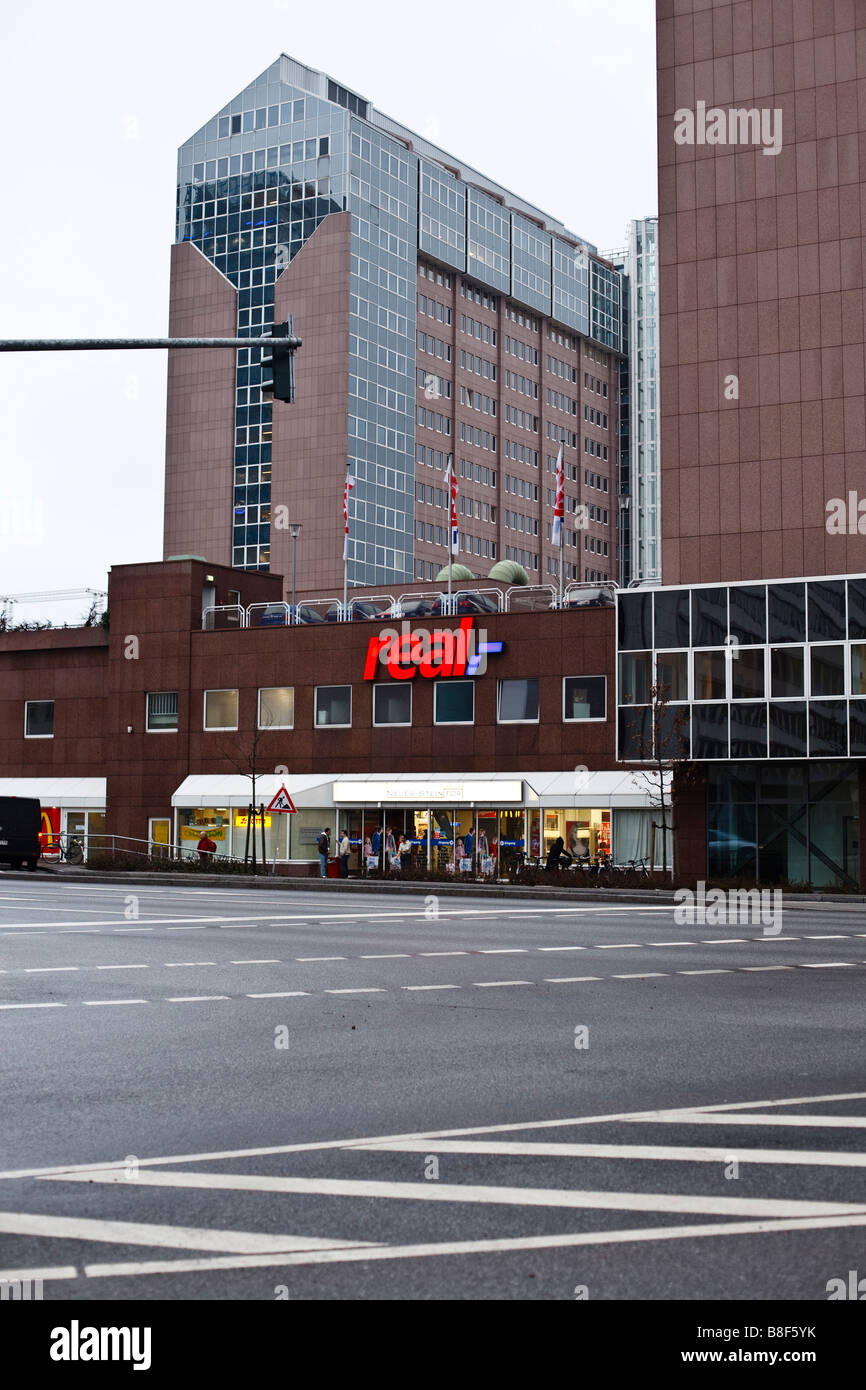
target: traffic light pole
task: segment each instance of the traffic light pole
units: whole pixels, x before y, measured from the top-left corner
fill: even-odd
[[[232,338],[146,338],[98,339],[0,339],[0,352],[87,350],[161,349],[239,348],[246,347],[273,348],[275,340],[272,336],[262,337]],[[302,340],[294,337],[284,337],[276,340],[279,346],[293,352],[302,346]]]

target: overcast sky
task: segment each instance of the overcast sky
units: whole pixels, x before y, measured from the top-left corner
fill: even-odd
[[[294,0],[155,0],[134,7],[111,0],[42,0],[39,5],[6,6],[0,74],[3,107],[5,212],[0,231],[2,337],[157,336],[167,333],[169,250],[174,234],[177,147],[283,52],[342,81],[383,111],[554,216],[603,250],[622,245],[627,220],[656,213],[654,0],[439,0],[429,5],[402,0],[334,1],[312,5]],[[0,594],[89,587],[104,590],[110,565],[161,559],[166,353],[103,353],[0,356]],[[19,612],[77,622],[81,602]]]

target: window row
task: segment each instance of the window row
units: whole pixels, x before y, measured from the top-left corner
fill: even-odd
[[[539,354],[537,349],[522,341],[506,335],[505,340],[505,351],[510,354],[532,365],[539,365]]]
[[[606,676],[597,675],[562,678],[561,715],[562,722],[593,722],[606,720]],[[497,723],[539,723],[539,678],[502,679],[497,682]],[[475,723],[475,680],[434,680],[434,724]],[[372,726],[412,724],[412,684],[404,681],[373,684]],[[352,685],[315,686],[313,723],[316,728],[352,728]],[[294,687],[259,688],[257,720],[258,730],[292,730],[295,726]],[[210,732],[232,732],[238,729],[239,690],[235,689],[205,690],[203,728]],[[177,693],[160,692],[147,695],[147,728],[149,732],[177,730]]]
[[[584,419],[590,423],[594,423],[604,429],[608,429],[608,414],[584,404]]]
[[[461,330],[471,336],[475,337],[489,345],[496,346],[497,340],[497,330],[471,317],[461,314]]]
[[[466,370],[494,381],[497,380],[497,366],[477,354],[470,353],[460,349],[460,366]]]
[[[419,330],[416,336],[418,351],[425,351],[441,360],[452,361],[452,349],[451,345]]]
[[[847,644],[818,644],[805,646],[748,647],[733,643],[719,649],[655,652],[655,684],[663,689],[663,698],[670,702],[743,700],[768,698],[783,699],[836,696],[866,697],[866,642]],[[620,652],[620,703],[648,704],[652,702],[653,658],[652,652]]]
[[[577,380],[577,368],[559,359],[548,354],[545,359],[546,370],[564,379],[576,384]]]
[[[451,308],[419,292],[418,297],[418,312],[451,326],[452,320],[452,312]]]
[[[601,395],[606,398],[608,397],[608,383],[592,377],[588,373],[584,373],[584,384],[585,388]]]
[[[452,287],[452,278],[450,274],[439,269],[421,262],[418,266],[418,272],[420,276],[449,289]]]

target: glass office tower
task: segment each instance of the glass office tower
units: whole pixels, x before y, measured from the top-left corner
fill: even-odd
[[[617,271],[599,259],[594,248],[545,215],[373,109],[369,102],[322,74],[283,55],[179,149],[176,240],[192,243],[238,291],[237,335],[260,336],[274,321],[275,283],[331,213],[351,214],[349,264],[338,273],[348,280],[349,325],[345,457],[327,464],[352,472],[348,574],[349,585],[400,584],[416,575],[416,442],[421,396],[416,364],[419,255],[466,276],[500,297],[505,318],[508,302],[573,332],[572,351],[586,338],[614,355],[621,352],[621,280]],[[275,568],[272,547],[285,542],[273,534],[271,510],[296,470],[310,466],[301,449],[278,460],[272,456],[273,406],[261,400],[261,349],[241,349],[237,355],[231,553],[224,559],[245,568]],[[453,453],[458,427],[456,277],[451,296],[436,296],[443,317],[433,374],[436,392],[452,398],[435,406],[436,450]],[[547,410],[539,396],[534,432],[544,434]],[[333,529],[340,524],[339,502],[333,502]],[[579,381],[577,365],[568,379]]]

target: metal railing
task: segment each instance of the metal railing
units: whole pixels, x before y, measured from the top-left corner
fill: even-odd
[[[203,610],[202,629],[208,631],[253,627],[302,625],[371,620],[386,621],[405,618],[482,616],[505,612],[547,611],[584,606],[614,607],[619,586],[614,581],[574,582],[565,587],[561,600],[554,584],[514,585],[506,589],[489,586],[462,587],[453,591],[449,599],[448,590],[436,589],[410,590],[395,597],[391,594],[357,595],[343,604],[341,599],[333,597],[308,599],[295,605],[280,601],[254,603],[245,608],[239,605],[216,605]]]

